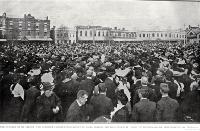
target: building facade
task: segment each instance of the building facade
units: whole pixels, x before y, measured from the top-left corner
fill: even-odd
[[[76,30],[77,42],[109,42],[107,41],[111,40],[111,32],[110,34],[111,28],[107,27],[97,26],[76,26]]]
[[[137,36],[136,33],[137,32],[125,30],[125,28],[119,29],[117,27],[113,27],[115,28],[111,30],[111,37],[113,41],[118,42],[132,42],[136,41]]]
[[[26,15],[26,13],[23,18],[15,18],[7,17],[5,12],[0,18],[3,24],[1,25],[0,26],[2,35],[8,40],[12,40],[29,41],[51,41],[50,36],[50,21],[47,16],[46,19],[42,20],[41,19],[37,19],[33,16],[31,16],[31,14]]]
[[[55,41],[58,43],[71,43],[75,42],[84,43],[89,43],[108,42],[131,42],[150,41],[164,41],[169,42],[186,41],[186,32],[183,30],[173,30],[153,31],[133,31],[127,30],[124,28],[120,29],[116,27],[112,28],[99,26],[76,26],[76,27],[72,29],[63,26],[55,30]]]
[[[200,43],[200,28],[198,27],[192,27],[190,25],[188,29],[187,27],[187,40],[188,42],[193,44],[194,43]]]
[[[60,27],[55,30],[55,43],[64,44],[66,44],[69,43],[67,44],[76,43],[76,38],[77,40],[76,36],[76,32],[75,28],[70,28],[63,26]]]
[[[176,41],[184,41],[185,37],[186,36],[185,31],[181,30],[167,30],[165,31],[137,31],[137,41],[167,41],[171,42]]]

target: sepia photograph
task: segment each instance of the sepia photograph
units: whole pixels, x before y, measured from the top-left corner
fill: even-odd
[[[172,1],[158,0],[51,0],[0,0],[0,127],[9,124],[37,124],[49,125],[54,124],[84,124],[93,126],[96,124],[104,125],[113,124],[126,128],[125,123],[134,128],[134,125],[143,124],[155,125],[156,124],[180,124],[179,126],[186,124],[196,125],[200,124],[200,1],[196,0],[174,0]],[[200,128],[195,128],[193,130],[199,130]]]

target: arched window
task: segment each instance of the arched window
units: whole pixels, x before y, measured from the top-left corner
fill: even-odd
[[[90,31],[90,36],[92,36],[92,31]]]
[[[141,37],[141,34],[139,34],[139,37]]]
[[[145,34],[143,34],[143,37],[145,37]]]
[[[152,33],[152,37],[155,37],[155,35],[156,34]]]
[[[159,37],[159,33],[157,33],[157,37]]]
[[[87,36],[87,31],[85,31],[85,36]]]
[[[102,36],[104,36],[104,30],[102,33]]]
[[[80,31],[80,36],[82,36],[82,31]]]
[[[98,36],[100,36],[100,30],[98,33]]]
[[[178,39],[178,35],[177,33],[177,37]]]
[[[161,37],[163,37],[163,34],[161,32]]]
[[[165,37],[167,37],[167,34],[165,34]]]

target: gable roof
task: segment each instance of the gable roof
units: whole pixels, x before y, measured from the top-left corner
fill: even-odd
[[[191,29],[186,33],[189,34],[192,32],[195,36],[196,35],[200,33],[200,28],[193,28]]]

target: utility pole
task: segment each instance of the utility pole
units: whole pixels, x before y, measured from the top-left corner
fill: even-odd
[[[185,23],[184,26],[184,48],[186,45],[186,34]]]
[[[95,43],[95,36],[94,35],[96,31],[95,30],[94,23],[93,25],[93,21],[92,19],[92,24],[93,36],[93,46]]]

